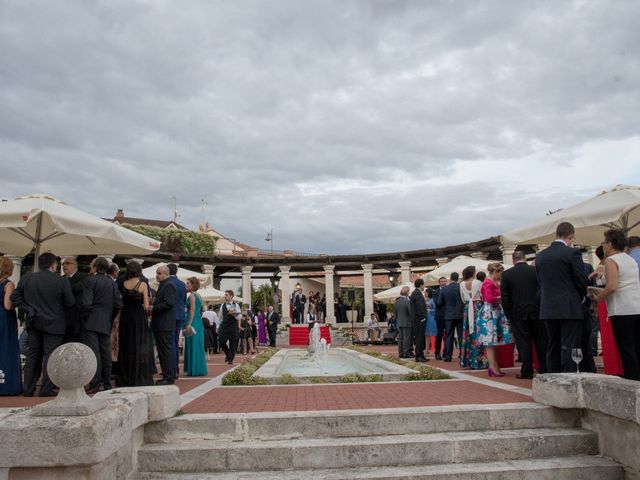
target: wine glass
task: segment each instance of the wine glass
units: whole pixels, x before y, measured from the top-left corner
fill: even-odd
[[[576,363],[577,369],[577,373],[580,373],[579,368],[579,363],[583,360],[583,356],[581,348],[573,348],[571,354],[572,360]]]

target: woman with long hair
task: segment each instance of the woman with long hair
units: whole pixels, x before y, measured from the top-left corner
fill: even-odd
[[[202,319],[202,300],[197,291],[200,287],[200,281],[195,276],[187,279],[186,285],[188,294],[187,311],[187,321],[183,329],[185,341],[184,356],[184,373],[188,376],[206,376],[208,372],[207,368],[204,344],[204,325]]]
[[[467,266],[462,273],[462,281],[460,284],[460,293],[464,304],[463,321],[463,329],[462,338],[460,344],[460,366],[475,369],[487,369],[488,363],[483,345],[478,342],[478,335],[476,327],[476,312],[478,312],[482,303],[481,298],[481,294],[482,282],[474,278],[476,273],[475,266]]]
[[[14,269],[13,261],[1,255],[0,260],[0,298],[1,302],[0,309],[0,369],[4,374],[4,382],[0,384],[0,396],[17,395],[21,394],[23,390],[22,385],[22,377],[19,346],[18,335],[17,320],[15,308],[10,299],[10,297],[16,287],[10,279]]]

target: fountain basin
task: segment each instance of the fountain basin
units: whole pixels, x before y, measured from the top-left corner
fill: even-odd
[[[412,369],[348,349],[340,348],[330,348],[327,353],[326,369],[323,365],[317,365],[313,355],[305,349],[284,349],[279,351],[259,369],[255,372],[255,376],[264,378],[271,383],[278,383],[278,379],[283,375],[288,374],[294,376],[302,383],[311,383],[312,377],[321,377],[329,381],[338,381],[342,376],[351,374],[374,375],[381,375],[384,381],[401,380],[410,373],[416,373]]]

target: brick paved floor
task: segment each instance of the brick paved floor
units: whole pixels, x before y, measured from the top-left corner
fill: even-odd
[[[335,410],[405,407],[474,404],[491,404],[532,401],[529,396],[462,380],[447,380],[443,381],[346,384],[239,387],[217,387],[182,408],[186,413],[218,413]]]

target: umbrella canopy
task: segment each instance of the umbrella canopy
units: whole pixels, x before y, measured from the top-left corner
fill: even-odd
[[[70,206],[50,196],[44,195],[32,195],[24,197],[20,197],[15,200],[0,203],[0,252],[11,255],[24,256],[34,250],[37,259],[41,251],[50,251],[60,256],[69,255],[118,254],[145,255],[160,249],[160,242]]]
[[[185,283],[188,278],[195,277],[199,279],[202,288],[207,286],[211,281],[211,276],[179,267],[178,266],[177,277]],[[156,279],[156,271],[158,267],[167,265],[167,263],[161,262],[146,268],[142,271],[143,274],[149,281],[150,286],[154,289],[156,289],[158,285]]]
[[[224,302],[224,292],[216,289],[210,286],[198,290],[203,302],[213,304],[219,304]],[[238,296],[234,296],[234,301],[242,303],[245,300]]]
[[[576,243],[580,245],[587,245],[592,246],[599,245],[603,239],[603,233],[610,228],[620,228],[628,235],[640,235],[640,187],[636,186],[619,185],[582,202],[556,212],[530,224],[501,235],[501,241],[503,245],[550,243],[555,239],[555,231],[558,224],[565,221],[573,224],[576,230]]]
[[[403,284],[405,285],[400,285],[375,294],[374,293],[373,297],[375,301],[384,302],[393,302],[396,298],[400,296],[400,292],[403,287],[408,286],[411,293],[415,288],[413,284]]]
[[[452,272],[456,272],[461,275],[464,268],[475,265],[476,271],[487,271],[488,264],[492,262],[467,256],[458,256],[447,263],[429,272],[422,276],[425,281],[425,285],[430,286],[437,285],[439,278],[444,277],[448,280]]]

